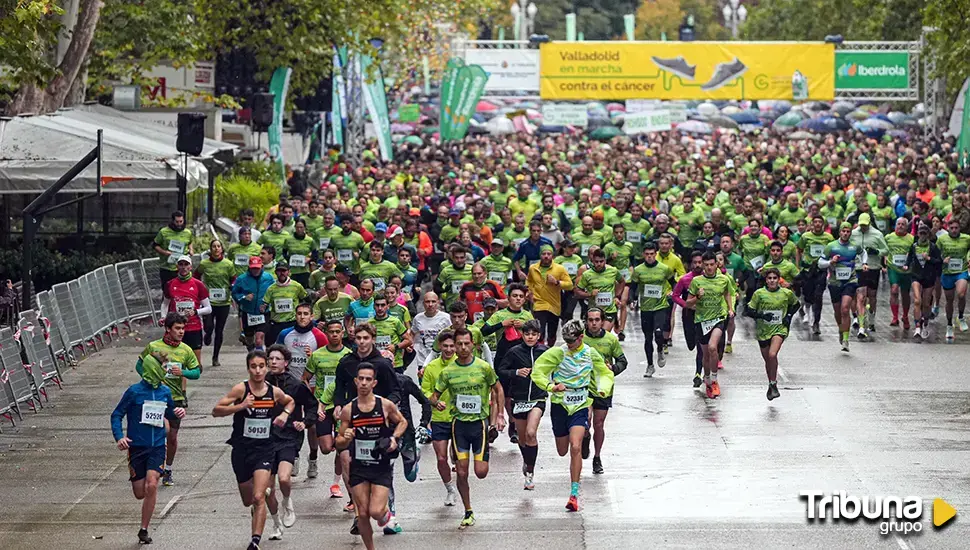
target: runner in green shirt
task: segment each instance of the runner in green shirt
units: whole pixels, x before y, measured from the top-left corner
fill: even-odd
[[[575,295],[579,298],[588,300],[590,307],[598,307],[604,310],[605,316],[604,326],[611,331],[616,320],[617,306],[625,286],[623,279],[616,268],[607,264],[606,255],[602,249],[594,249],[590,254],[592,267],[583,271],[574,290]]]
[[[970,248],[970,235],[960,233],[960,221],[955,217],[950,219],[947,226],[948,232],[938,237],[936,243],[940,250],[943,260],[943,270],[941,278],[941,283],[946,299],[946,307],[947,327],[946,338],[948,342],[954,341],[954,334],[952,322],[955,297],[958,302],[959,325],[962,332],[968,331],[968,326],[964,318],[968,285],[968,270],[967,261]]]
[[[457,486],[465,508],[465,514],[460,524],[460,529],[474,525],[475,520],[471,505],[468,481],[470,459],[474,460],[475,475],[482,480],[488,475],[489,446],[488,431],[502,431],[505,426],[503,389],[493,368],[484,360],[474,357],[472,335],[465,327],[459,327],[455,332],[456,360],[442,370],[435,385],[435,391],[431,397],[432,405],[440,411],[450,408],[453,412],[452,428],[453,444],[456,456]],[[451,392],[451,400],[447,403],[440,399],[445,392]]]
[[[658,351],[657,364],[662,368],[666,363],[663,347],[669,335],[671,306],[669,300],[673,287],[676,282],[676,275],[673,269],[657,260],[657,246],[655,242],[649,241],[644,244],[643,262],[634,269],[631,281],[639,289],[640,320],[644,338],[644,348],[648,363],[644,377],[652,377],[655,372],[653,358],[653,345],[656,341]]]
[[[363,237],[352,229],[353,224],[353,220],[350,216],[346,216],[341,219],[341,231],[331,237],[329,244],[329,248],[336,250],[336,259],[338,264],[350,268],[352,273],[357,273],[359,266],[359,258],[361,253],[365,248],[365,243]]]
[[[283,263],[278,263],[275,269],[277,281],[267,289],[264,295],[261,311],[269,313],[270,326],[267,332],[266,341],[275,342],[279,334],[283,329],[294,325],[296,320],[296,307],[308,294],[301,284],[291,279],[289,275],[289,267]]]
[[[379,351],[387,351],[393,355],[393,363],[395,370],[403,374],[404,369],[403,356],[403,350],[411,346],[411,335],[403,321],[396,317],[389,315],[389,302],[386,292],[375,293],[373,302],[375,313],[374,318],[369,321],[375,327],[376,333],[374,346]]]
[[[708,252],[703,255],[703,273],[693,278],[688,289],[687,306],[695,310],[694,320],[696,324],[697,345],[701,348],[707,398],[716,398],[721,394],[717,378],[717,368],[722,340],[728,319],[734,316],[734,300],[732,295],[730,279],[718,270],[716,255],[712,252]]]
[[[458,245],[453,245],[449,250],[451,260],[443,263],[441,271],[438,275],[435,289],[442,297],[447,308],[457,299],[463,284],[473,279],[472,272],[472,266],[466,263],[468,250]]]
[[[325,283],[328,278],[336,276],[336,257],[334,251],[329,249],[318,253],[320,259],[320,263],[319,267],[310,273],[309,282],[306,288],[312,296],[317,298],[322,297],[325,292]]]
[[[835,238],[824,230],[826,223],[822,215],[816,215],[811,222],[811,230],[803,234],[797,245],[800,252],[801,264],[803,307],[803,323],[808,324],[810,310],[813,316],[812,334],[820,334],[820,321],[824,291],[826,284],[826,270],[818,268],[818,260],[824,256],[826,246]]]
[[[589,216],[583,216],[579,230],[572,233],[571,240],[579,246],[579,254],[585,264],[589,260],[589,250],[593,247],[602,247],[604,243],[603,235],[593,229],[593,219]]]
[[[270,225],[268,229],[261,234],[257,243],[263,246],[272,246],[275,250],[277,258],[283,254],[286,241],[291,235],[287,232],[283,230],[284,218],[282,214],[273,214],[270,218]]]
[[[213,240],[210,244],[210,249],[208,257],[202,260],[196,270],[196,275],[208,288],[212,313],[203,317],[203,345],[213,345],[212,366],[219,366],[218,357],[222,347],[224,330],[231,308],[232,299],[231,290],[233,282],[236,277],[235,267],[231,261],[225,257],[223,244],[218,240]]]
[[[890,285],[890,306],[892,313],[892,320],[890,326],[899,326],[899,314],[900,296],[902,299],[902,317],[904,330],[910,329],[909,314],[911,299],[912,276],[910,272],[908,263],[909,251],[913,245],[915,238],[909,231],[909,224],[906,218],[898,218],[895,224],[895,231],[886,235],[885,240],[888,248],[887,261],[887,274]]]
[[[226,252],[227,257],[233,264],[235,277],[244,274],[249,268],[249,258],[255,256],[260,256],[261,246],[257,243],[253,242],[251,238],[251,229],[247,227],[242,227],[239,231],[239,243],[231,244]]]
[[[798,268],[791,262],[783,258],[783,254],[784,246],[778,241],[772,241],[769,250],[769,262],[758,270],[760,278],[764,278],[763,273],[765,269],[772,268],[778,270],[784,282],[783,286],[788,289],[794,283],[798,273]]]
[[[446,488],[445,506],[454,506],[457,499],[457,491],[452,480],[451,469],[449,462],[449,443],[451,439],[453,415],[452,409],[446,406],[445,408],[433,407],[430,428],[431,441],[437,460],[438,472]],[[437,382],[443,370],[454,363],[455,357],[454,333],[448,329],[438,334],[436,343],[441,351],[441,355],[419,370],[422,392],[429,399],[434,395]],[[440,394],[440,401],[449,404],[453,402],[453,396],[448,388]]]
[[[634,203],[630,208],[630,216],[622,221],[625,231],[625,239],[634,245],[634,258],[639,258],[642,254],[643,244],[652,237],[653,230],[649,222],[642,218],[643,214],[643,209],[640,204]]]
[[[344,332],[342,320],[332,320],[327,322],[324,329],[328,338],[328,345],[314,351],[309,358],[302,379],[311,389],[319,402],[318,415],[316,422],[316,432],[320,451],[327,455],[334,450],[334,401],[332,396],[335,386],[335,377],[338,364],[345,355],[352,353],[349,347],[343,345]]]
[[[777,268],[767,267],[762,271],[766,286],[756,291],[745,309],[745,315],[756,320],[756,334],[764,361],[768,381],[767,400],[771,400],[780,397],[776,380],[778,365],[778,354],[788,334],[792,318],[799,309],[798,299],[792,291],[779,285],[781,276]]]
[[[313,231],[313,236],[317,245],[317,249],[321,251],[328,249],[333,249],[330,245],[333,237],[341,233],[341,228],[335,225],[335,213],[328,209],[323,216],[323,225]]]
[[[383,292],[392,276],[404,276],[395,263],[390,262],[383,259],[383,245],[373,240],[369,246],[369,258],[367,262],[361,263],[359,270],[359,280],[370,279],[374,284],[375,293],[379,293]]]
[[[599,352],[608,368],[616,375],[627,369],[628,362],[617,336],[603,329],[604,314],[599,308],[591,308],[587,313],[584,343]],[[595,394],[591,395],[592,399],[592,423],[591,430],[594,447],[593,470],[594,475],[604,473],[601,456],[601,452],[605,439],[605,421],[613,402],[613,387],[604,398]]]
[[[485,269],[487,274],[487,279],[492,280],[504,287],[509,281],[509,275],[512,270],[513,265],[511,259],[504,255],[505,242],[499,238],[494,238],[490,246],[490,254],[488,255],[479,262]]]
[[[191,255],[192,251],[191,243],[193,236],[191,231],[185,227],[185,218],[183,212],[177,211],[172,214],[169,225],[159,230],[153,242],[153,248],[158,253],[160,262],[159,268],[162,289],[166,286],[168,281],[176,277],[177,271],[177,258],[184,254]]]
[[[283,254],[287,261],[290,268],[291,277],[305,287],[309,286],[310,271],[309,267],[310,263],[311,255],[315,247],[312,237],[307,234],[307,229],[304,221],[301,219],[295,221],[294,230],[294,234],[290,236],[284,241]]]

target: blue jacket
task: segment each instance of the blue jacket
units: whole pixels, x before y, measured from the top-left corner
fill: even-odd
[[[533,243],[530,238],[525,240],[519,245],[517,250],[512,259],[515,262],[523,258],[527,260],[529,265],[540,260],[540,250],[542,246],[547,245],[554,248],[553,244],[549,239],[540,236],[538,243]],[[528,266],[524,266],[524,270],[528,270]]]
[[[111,415],[111,426],[114,439],[118,441],[127,435],[131,442],[130,447],[164,447],[166,443],[166,431],[164,426],[158,427],[142,423],[143,405],[146,401],[153,401],[164,402],[166,406],[164,415],[167,419],[172,420],[176,419],[174,412],[175,406],[170,389],[162,383],[157,389],[142,380],[130,386],[125,392]],[[123,417],[127,417],[127,427],[126,432],[122,432],[122,421]]]
[[[256,315],[260,314],[259,307],[263,301],[264,294],[274,282],[273,277],[264,270],[259,278],[253,277],[249,271],[237,277],[231,291],[233,300],[238,304],[241,312]],[[254,298],[251,302],[245,298],[249,294],[253,294]]]

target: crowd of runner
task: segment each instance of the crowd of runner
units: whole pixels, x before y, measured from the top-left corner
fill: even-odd
[[[885,274],[890,290],[891,324],[917,343],[943,327],[947,343],[968,329],[965,313],[970,245],[970,195],[950,143],[866,139],[858,135],[830,135],[819,141],[790,141],[769,132],[753,136],[728,133],[700,138],[670,132],[606,144],[574,136],[475,137],[445,146],[403,144],[391,164],[369,160],[354,168],[333,152],[319,179],[296,197],[286,193],[261,221],[249,209],[238,214],[239,230],[226,242],[214,239],[207,251],[191,250],[192,235],[179,211],[155,238],[164,295],[164,337],[147,345],[135,367],[143,379],[128,389],[111,418],[117,447],[128,452],[134,495],[143,502],[139,542],[150,543],[149,526],[159,484],[173,485],[179,424],[187,406],[187,384],[203,375],[202,348],[211,347],[210,366],[218,366],[226,324],[238,323],[249,375],[213,407],[214,417],[232,416],[232,464],[244,506],[252,508],[251,550],[260,548],[268,515],[272,541],[297,521],[290,484],[299,471],[306,439],[306,477],[319,476],[319,456],[333,454],[330,494],[355,515],[351,530],[373,549],[373,519],[385,535],[399,534],[392,469],[400,456],[406,480],[415,482],[421,446],[430,444],[445,491],[444,506],[464,506],[460,529],[475,525],[468,478],[488,476],[489,447],[503,430],[522,452],[523,489],[533,491],[540,418],[549,410],[557,454],[570,457],[569,511],[579,511],[582,466],[591,453],[593,473],[604,473],[602,452],[615,379],[630,366],[624,350],[628,324],[639,319],[646,361],[638,368],[647,379],[664,366],[677,329],[695,355],[695,370],[684,378],[711,400],[722,394],[718,378],[738,324],[751,322],[767,371],[767,400],[781,397],[776,381],[780,350],[795,322],[819,336],[826,288],[843,353],[853,337],[868,341],[876,330],[877,290]],[[411,413],[412,398],[422,409],[417,420]]]

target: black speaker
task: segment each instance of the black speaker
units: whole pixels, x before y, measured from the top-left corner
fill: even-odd
[[[273,122],[274,112],[274,101],[275,95],[271,93],[257,93],[253,95],[252,116],[252,126],[258,131],[266,131]]]
[[[178,113],[178,129],[176,145],[178,151],[193,156],[199,156],[203,149],[203,145],[205,137],[205,123],[206,115],[202,113],[190,112],[188,113]]]

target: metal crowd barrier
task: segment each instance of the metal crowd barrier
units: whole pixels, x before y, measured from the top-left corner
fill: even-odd
[[[74,280],[56,285],[50,290],[37,293],[32,297],[33,309],[18,314],[11,327],[0,328],[0,416],[15,423],[15,417],[23,420],[23,404],[36,412],[48,398],[48,386],[53,383],[60,388],[67,370],[76,366],[80,357],[99,351],[125,328],[130,329],[131,322],[147,319],[158,325],[162,300],[158,258],[128,261],[99,268]]]

